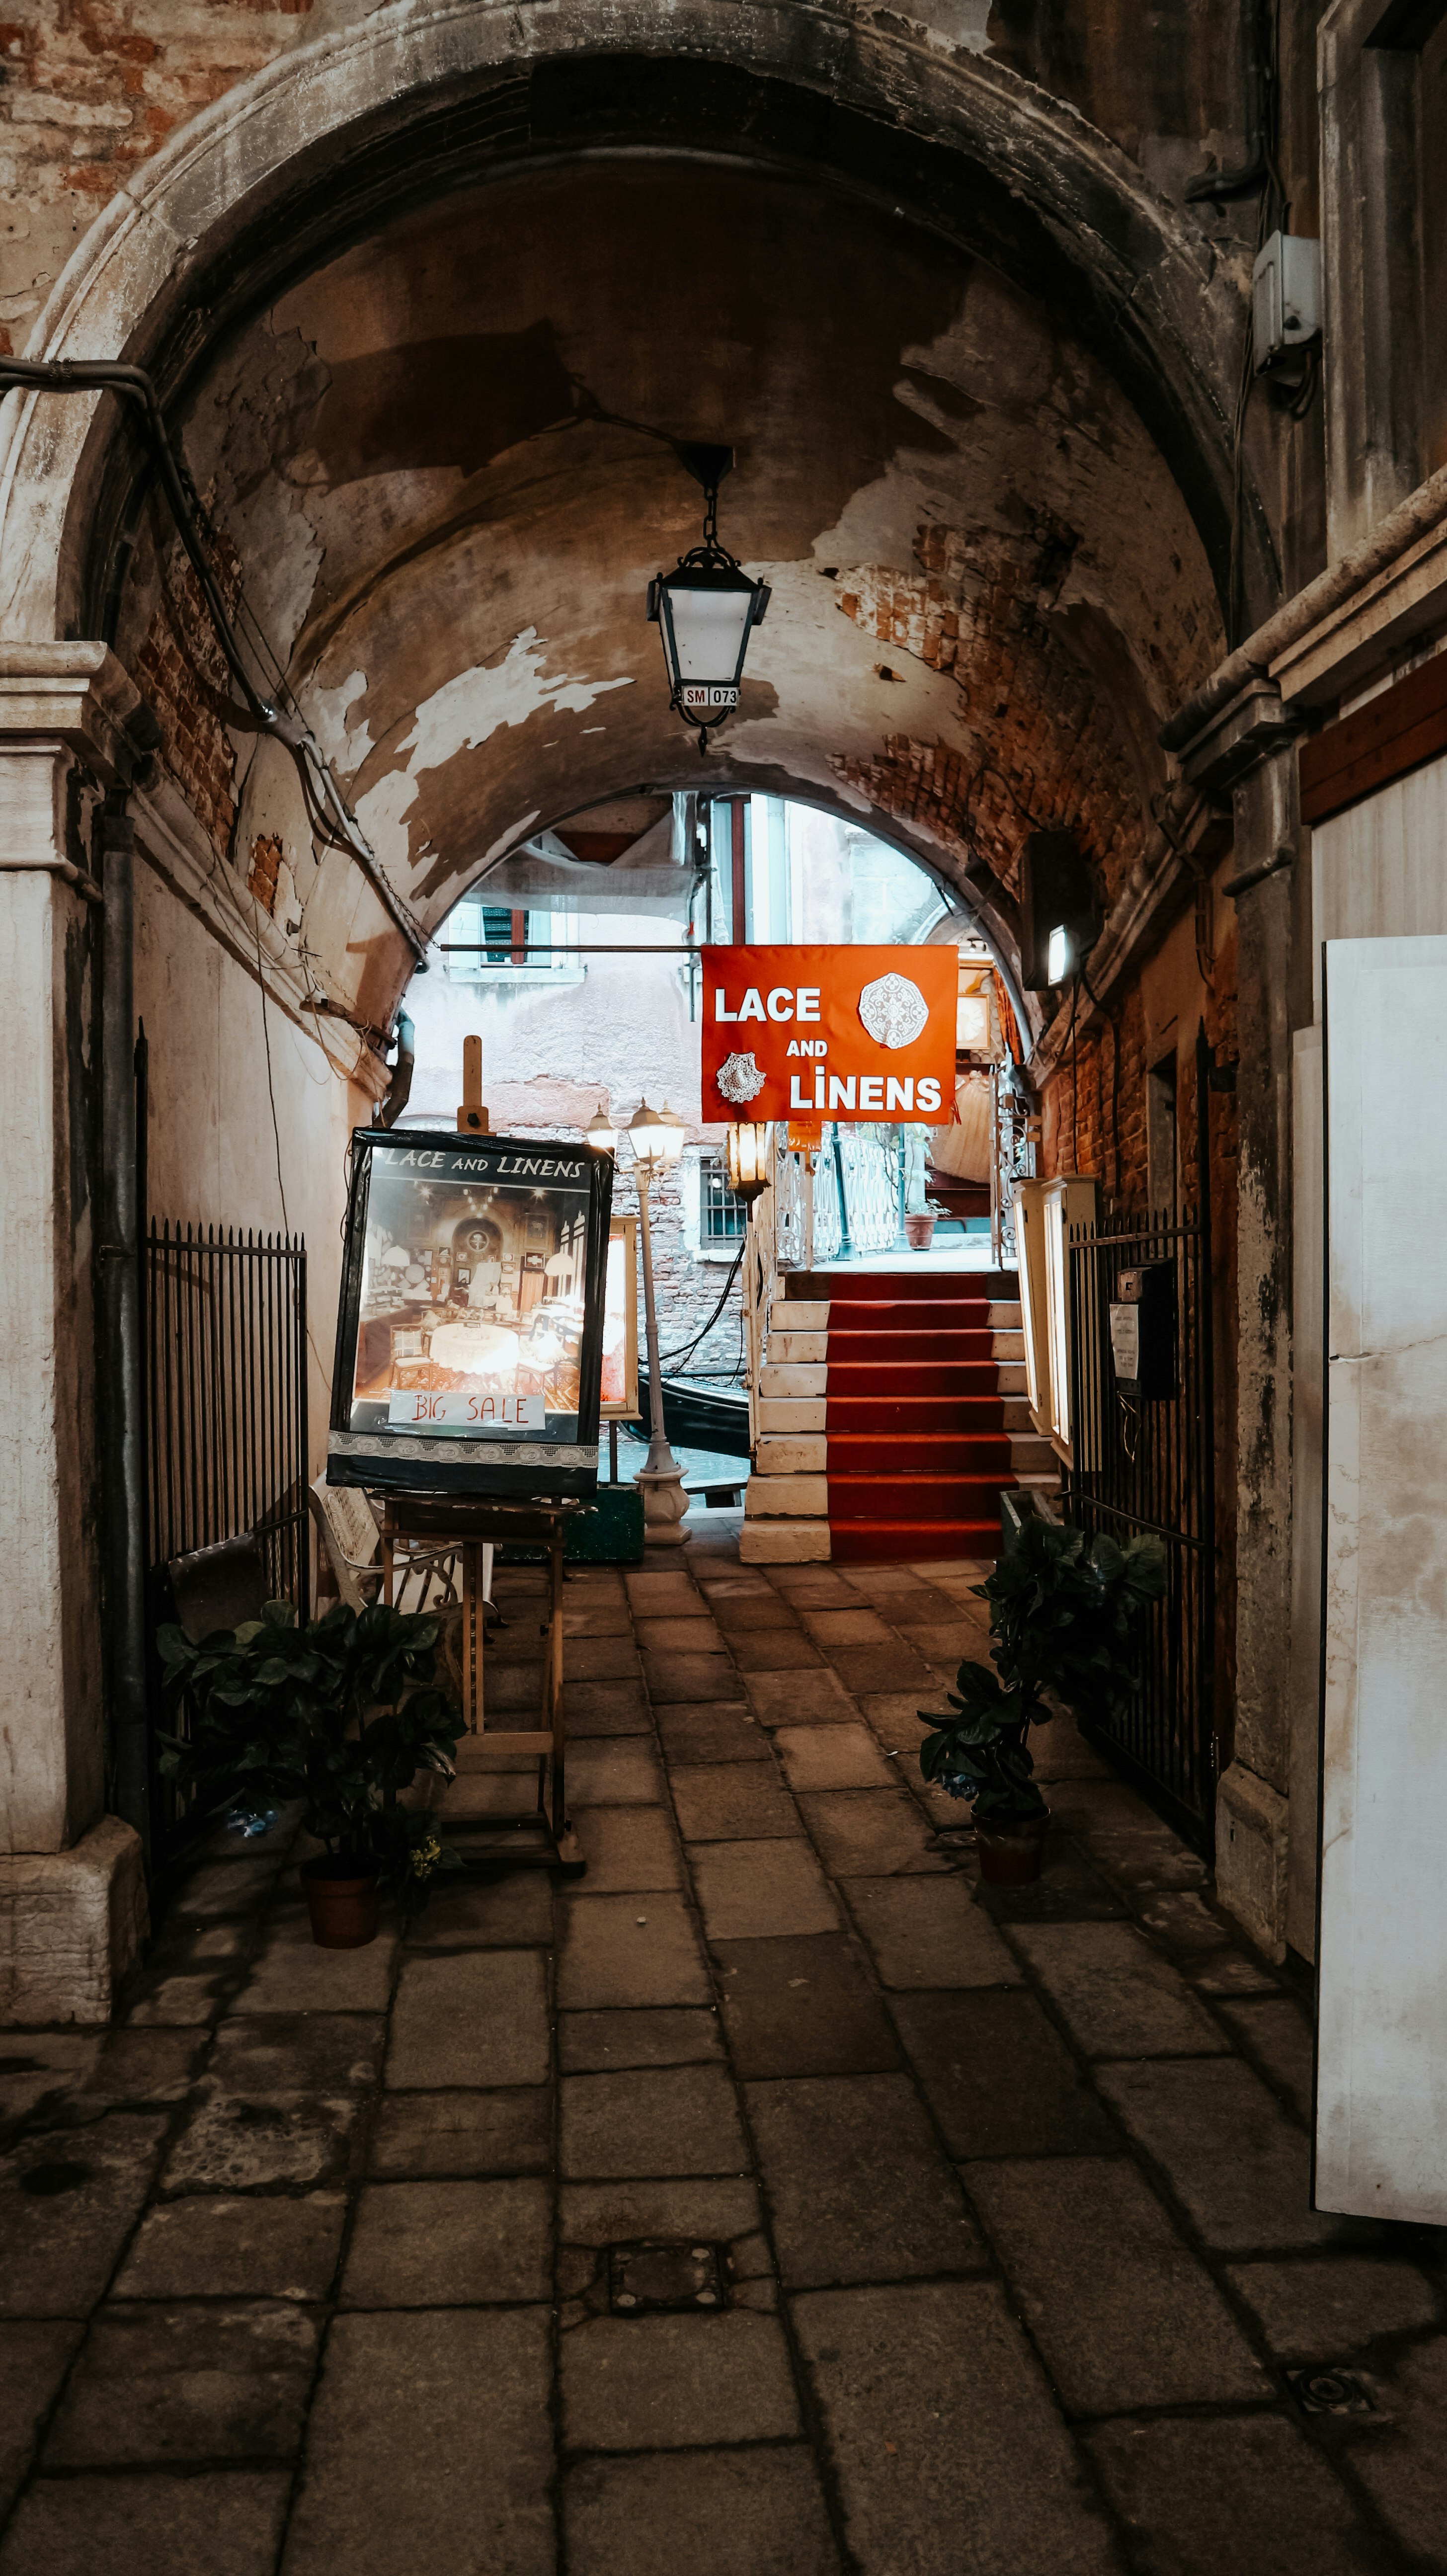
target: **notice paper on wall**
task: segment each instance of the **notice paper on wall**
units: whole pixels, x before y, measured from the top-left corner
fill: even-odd
[[[930,1122],[949,1120],[954,1089],[958,960],[956,946],[800,945],[708,947],[703,950],[702,1095],[704,1119],[754,1122],[821,1117],[835,1121]]]

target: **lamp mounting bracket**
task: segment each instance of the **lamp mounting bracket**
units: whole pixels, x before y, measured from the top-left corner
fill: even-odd
[[[675,450],[680,462],[709,495],[713,494],[735,465],[735,450],[730,446],[684,442],[679,442]]]

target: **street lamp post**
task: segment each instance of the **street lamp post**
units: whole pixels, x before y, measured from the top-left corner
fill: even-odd
[[[688,1508],[681,1470],[673,1456],[664,1428],[663,1389],[652,1255],[649,1193],[653,1172],[677,1162],[684,1140],[684,1126],[665,1106],[661,1112],[650,1109],[643,1100],[626,1130],[634,1152],[640,1211],[647,1351],[649,1368],[651,1433],[647,1462],[636,1478],[642,1493],[647,1537],[655,1544],[682,1543],[689,1535],[681,1525]]]

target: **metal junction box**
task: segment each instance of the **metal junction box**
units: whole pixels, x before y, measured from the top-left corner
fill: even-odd
[[[1277,231],[1266,241],[1253,266],[1253,352],[1255,372],[1260,373],[1305,347],[1321,330],[1321,265],[1319,240]]]
[[[1119,1271],[1109,1309],[1109,1330],[1116,1385],[1148,1401],[1174,1396],[1177,1382],[1177,1320],[1175,1263],[1162,1259]]]

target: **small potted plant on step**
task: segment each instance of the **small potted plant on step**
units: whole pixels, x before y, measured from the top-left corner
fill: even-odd
[[[167,1700],[186,1715],[186,1731],[167,1738],[161,1766],[201,1817],[241,1802],[254,1806],[302,1801],[304,1829],[326,1849],[301,1867],[315,1942],[330,1947],[361,1946],[376,1936],[379,1887],[394,1890],[409,1913],[424,1903],[434,1872],[462,1864],[440,1841],[429,1813],[400,1804],[419,1771],[451,1776],[461,1717],[433,1681],[439,1622],[377,1603],[356,1612],[342,1603],[300,1628],[290,1602],[271,1601],[259,1619],[192,1643],[178,1626],[159,1631]]]
[[[1102,1534],[1088,1548],[1083,1532],[1040,1517],[1025,1521],[1019,1540],[975,1593],[989,1602],[993,1665],[961,1663],[948,1717],[919,1711],[930,1731],[919,1753],[922,1775],[955,1797],[971,1801],[982,1878],[993,1884],[1026,1884],[1039,1875],[1049,1811],[1033,1777],[1028,1729],[1053,1715],[1045,1696],[1051,1692],[1088,1717],[1104,1719],[1127,1698],[1138,1680],[1136,1656],[1146,1612],[1165,1591],[1165,1555],[1160,1539],[1142,1534],[1122,1549]]]

